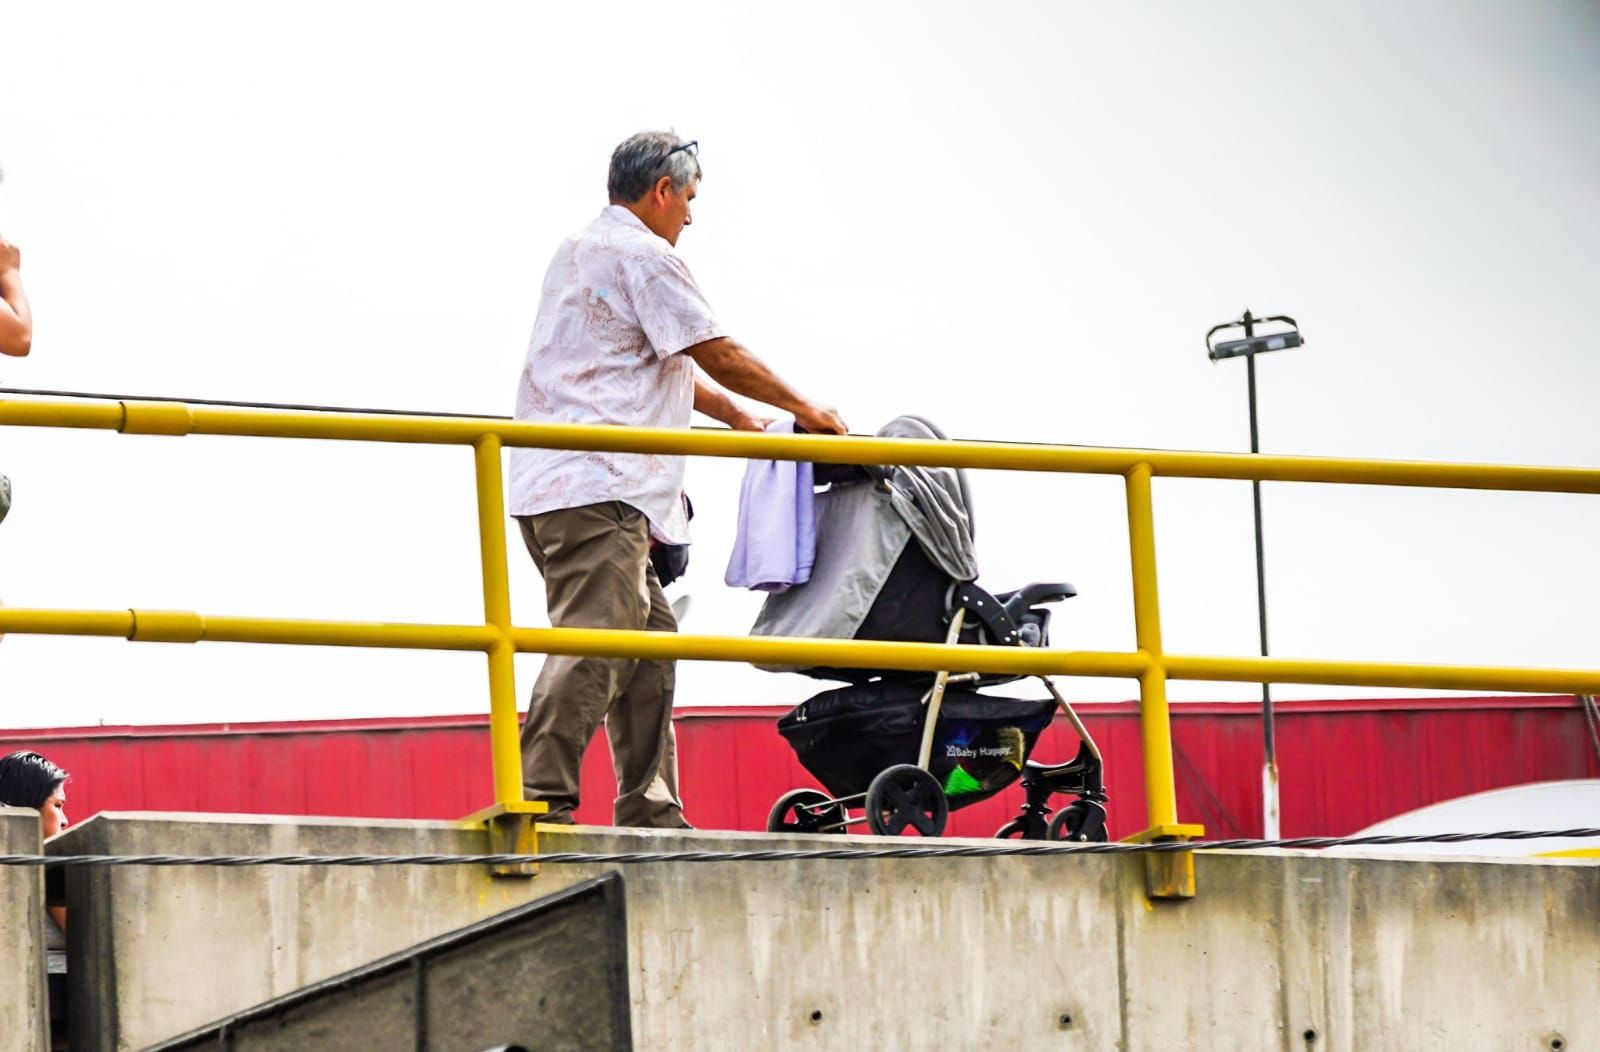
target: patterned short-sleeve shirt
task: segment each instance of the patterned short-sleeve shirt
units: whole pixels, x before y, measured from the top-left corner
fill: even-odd
[[[724,334],[686,267],[667,241],[653,233],[628,208],[609,205],[586,229],[560,246],[549,266],[517,394],[515,415],[519,420],[677,428],[689,427],[693,402],[693,362],[678,352]],[[682,498],[684,458],[658,455],[515,448],[510,457],[510,509],[512,515],[528,515],[614,500],[625,502],[645,514],[654,537],[670,543],[687,543],[688,526]]]

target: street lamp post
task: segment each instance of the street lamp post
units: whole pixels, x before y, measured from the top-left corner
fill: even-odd
[[[1286,316],[1255,317],[1247,309],[1240,319],[1215,326],[1205,335],[1208,355],[1213,362],[1235,357],[1245,357],[1247,365],[1250,447],[1251,454],[1259,454],[1255,359],[1257,354],[1298,347],[1304,343],[1293,318]],[[1270,684],[1262,683],[1263,741],[1262,797],[1263,801],[1263,834],[1266,839],[1277,839],[1280,835],[1278,777],[1275,744],[1275,729]],[[1261,657],[1269,656],[1267,611],[1260,481],[1252,480],[1259,639]],[[1228,329],[1242,329],[1244,338],[1212,343],[1215,334]],[[1288,329],[1257,336],[1254,328],[1259,324],[1287,325]]]

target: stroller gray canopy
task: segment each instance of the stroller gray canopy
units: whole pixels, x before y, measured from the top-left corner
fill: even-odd
[[[816,533],[815,560],[809,582],[767,597],[751,630],[751,635],[854,639],[909,542],[914,539],[927,560],[955,582],[971,582],[978,575],[966,478],[959,469],[911,466],[890,466],[848,471],[858,480],[834,483],[815,495]],[[878,436],[929,439],[945,438],[933,424],[914,416],[900,416],[877,431]],[[793,671],[789,666],[760,665],[768,671]]]

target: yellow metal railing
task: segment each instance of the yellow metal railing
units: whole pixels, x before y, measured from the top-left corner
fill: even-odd
[[[1600,693],[1600,671],[1167,655],[1161,639],[1151,482],[1155,476],[1600,494],[1600,470],[1411,462],[853,437],[783,436],[725,431],[689,431],[539,424],[490,419],[211,408],[177,403],[0,401],[0,425],[102,429],[134,434],[195,434],[468,445],[474,449],[485,622],[474,625],[366,623],[214,616],[172,611],[88,611],[0,608],[0,632],[111,636],[163,642],[214,641],[481,651],[487,656],[494,788],[498,812],[532,814],[543,808],[523,802],[513,655],[522,652],[927,670],[958,668],[969,671],[1131,678],[1139,681],[1148,827],[1139,838],[1190,838],[1202,830],[1178,822],[1166,689],[1168,679],[1552,692]],[[501,456],[504,446],[517,446],[868,464],[896,464],[1122,475],[1126,486],[1137,651],[1120,653],[831,640],[735,637],[593,629],[531,629],[512,625],[507,580],[506,523]]]

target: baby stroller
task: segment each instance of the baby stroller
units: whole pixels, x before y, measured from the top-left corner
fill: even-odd
[[[1023,679],[1020,675],[761,666],[848,684],[810,697],[777,722],[804,767],[829,791],[799,788],[782,795],[768,815],[770,832],[840,833],[863,820],[876,835],[899,835],[909,828],[924,836],[942,835],[950,811],[987,799],[1021,778],[1026,795],[1019,814],[995,834],[1003,838],[1105,841],[1106,803],[1100,752],[1085,727],[1048,677],[1039,676],[1050,698],[1026,700],[981,693],[982,688]],[[816,559],[808,582],[768,597],[751,632],[757,635],[1042,647],[1048,643],[1049,605],[1077,594],[1070,583],[1036,583],[996,596],[977,586],[968,482],[960,469],[815,465]],[[1082,740],[1075,757],[1065,764],[1041,764],[1030,753],[1059,706]],[[920,417],[902,416],[880,430],[879,436],[945,439],[937,427]],[[1051,796],[1070,794],[1077,798],[1052,816]]]

